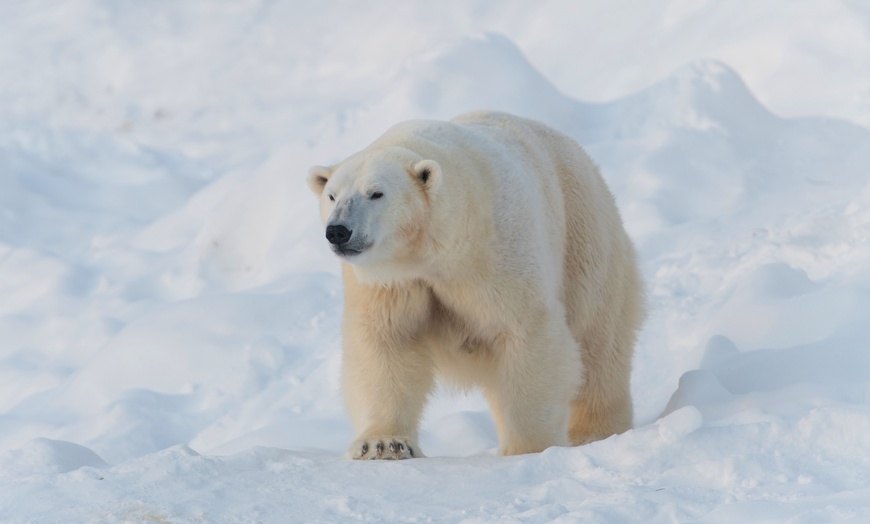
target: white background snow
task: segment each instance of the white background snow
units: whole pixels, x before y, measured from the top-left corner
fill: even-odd
[[[860,0],[789,0],[383,1],[33,1],[0,1],[0,522],[688,522],[870,522],[870,3]],[[417,117],[446,118],[482,106],[540,119],[576,137],[601,165],[641,255],[651,311],[638,344],[632,386],[636,408],[635,430],[580,448],[553,448],[535,456],[497,457],[495,429],[480,395],[441,392],[427,411],[420,442],[429,459],[381,463],[348,462],[340,457],[353,435],[339,393],[341,284],[304,177],[309,165],[335,162],[363,147],[396,121]]]

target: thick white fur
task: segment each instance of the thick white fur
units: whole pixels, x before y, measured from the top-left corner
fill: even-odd
[[[310,170],[309,184],[320,197],[324,224],[347,219],[357,237],[370,246],[358,255],[344,258],[343,273],[345,292],[343,380],[347,409],[359,435],[347,454],[353,458],[404,458],[421,455],[417,441],[419,420],[437,377],[464,387],[482,386],[500,434],[500,452],[507,455],[537,452],[553,445],[582,444],[628,430],[633,420],[629,384],[633,346],[643,315],[643,288],[631,242],[625,232],[613,198],[592,160],[573,140],[541,124],[502,113],[476,111],[448,122],[412,121],[395,126],[361,152],[332,167],[315,167]],[[370,198],[378,190],[384,197]]]

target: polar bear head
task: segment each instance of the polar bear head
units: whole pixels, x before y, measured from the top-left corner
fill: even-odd
[[[424,244],[431,205],[442,178],[441,167],[437,161],[423,158],[410,150],[400,147],[390,147],[374,151],[364,151],[332,167],[315,166],[309,170],[308,185],[320,198],[320,210],[326,238],[333,252],[344,261],[349,263],[370,280],[392,280],[401,273],[401,266],[411,267],[423,253],[420,246]]]

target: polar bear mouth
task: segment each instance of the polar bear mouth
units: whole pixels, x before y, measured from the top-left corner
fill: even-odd
[[[332,245],[333,252],[337,255],[341,257],[353,257],[359,255],[364,251],[371,245],[360,245],[350,246],[346,244],[340,245]]]

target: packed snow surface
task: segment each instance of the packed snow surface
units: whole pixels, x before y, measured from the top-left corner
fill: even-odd
[[[854,0],[789,0],[709,2],[617,0],[551,1],[242,2],[69,0],[62,2],[0,2],[0,522],[688,522],[870,522],[870,4]],[[309,165],[332,163],[363,147],[396,121],[419,117],[445,119],[475,108],[499,109],[541,120],[575,137],[600,164],[638,248],[648,290],[650,313],[637,348],[632,386],[636,409],[635,430],[589,445],[515,457],[496,457],[497,432],[479,393],[440,391],[426,413],[420,443],[429,458],[397,462],[352,462],[341,457],[353,435],[339,395],[341,283],[304,178]]]

